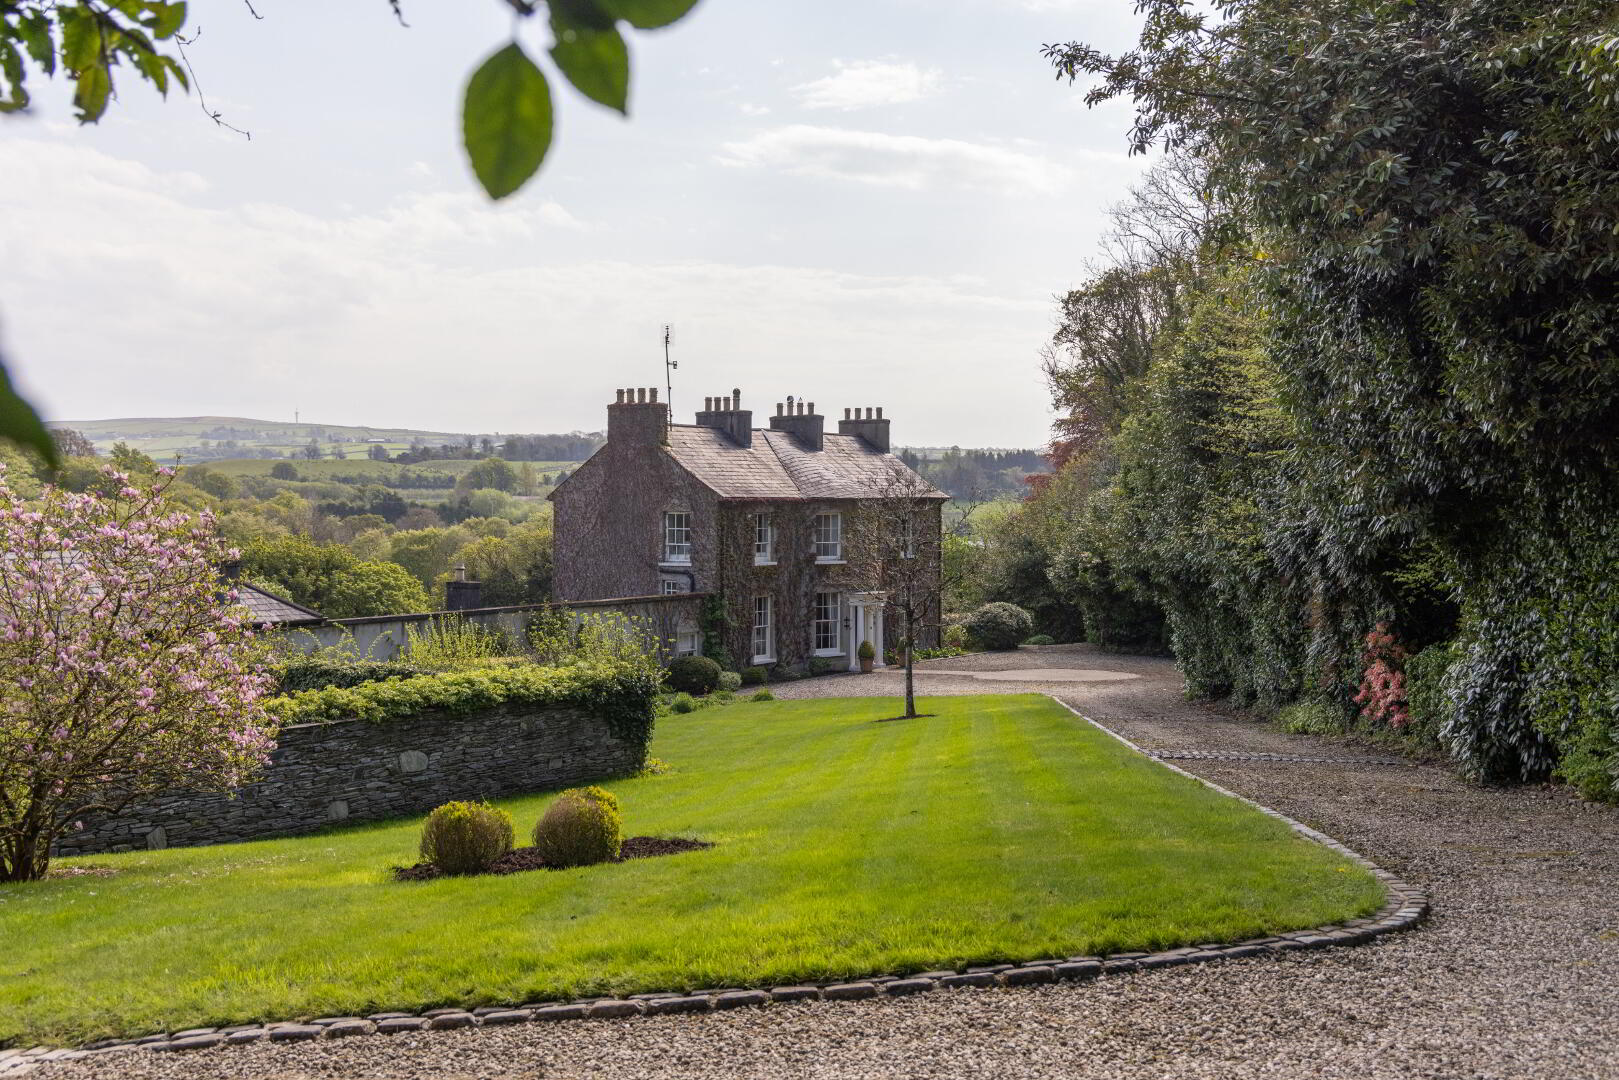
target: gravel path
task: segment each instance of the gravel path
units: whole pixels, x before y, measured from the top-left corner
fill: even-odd
[[[1163,660],[1112,656],[1078,647],[1052,647],[931,663],[917,688],[925,694],[1051,692],[1149,750],[1220,750],[1335,759],[1324,763],[1176,759],[1177,764],[1327,832],[1405,879],[1429,888],[1435,911],[1425,927],[1368,945],[1113,976],[1091,983],[997,990],[949,990],[902,999],[781,1005],[700,1016],[581,1022],[208,1050],[185,1054],[126,1053],[37,1068],[41,1080],[233,1077],[458,1078],[1053,1077],[1107,1080],[1250,1077],[1619,1080],[1619,812],[1587,807],[1557,789],[1472,789],[1438,767],[1376,764],[1383,755],[1272,730],[1181,701],[1173,668]],[[898,675],[812,679],[777,688],[781,697],[893,695]],[[1117,670],[1140,678],[1105,682],[984,682],[972,670],[1021,670],[1042,667]]]

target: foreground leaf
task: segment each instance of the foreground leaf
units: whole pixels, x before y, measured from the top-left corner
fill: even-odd
[[[650,29],[666,26],[685,16],[696,4],[698,0],[596,0],[599,7],[641,29]]]
[[[34,410],[12,387],[4,365],[0,362],[0,436],[36,452],[53,468],[59,463],[56,444]]]
[[[552,26],[556,41],[550,52],[557,66],[575,87],[590,99],[626,114],[629,77],[629,58],[625,43],[616,29],[596,30],[569,20],[553,9]]]
[[[544,75],[515,41],[490,56],[472,76],[467,86],[463,112],[463,138],[471,165],[480,183],[493,199],[501,199],[520,188],[542,164],[552,138],[553,118],[550,91]]]

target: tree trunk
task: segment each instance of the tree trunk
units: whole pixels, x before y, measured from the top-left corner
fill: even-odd
[[[44,878],[49,866],[50,838],[23,823],[19,830],[11,833],[0,840],[0,881],[16,882],[38,880]]]
[[[914,618],[909,606],[906,610],[906,634],[904,644],[905,684],[905,718],[913,718],[917,716],[914,694]]]

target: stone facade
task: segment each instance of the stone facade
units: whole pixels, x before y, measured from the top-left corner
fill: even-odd
[[[208,844],[302,832],[343,821],[366,821],[422,813],[450,800],[488,798],[550,790],[634,773],[644,765],[644,746],[614,737],[603,720],[575,708],[505,708],[454,716],[427,714],[407,720],[300,725],[284,729],[262,780],[231,795],[176,791],[137,805],[116,816],[86,820],[85,829],[64,835],[56,850],[58,856]]]
[[[621,391],[608,409],[608,441],[550,494],[555,508],[555,594],[562,605],[672,590],[721,596],[726,617],[718,628],[734,667],[763,663],[801,670],[813,660],[853,668],[859,643],[869,639],[884,652],[896,647],[903,632],[901,594],[913,593],[918,646],[938,643],[943,495],[889,452],[888,421],[876,410],[848,410],[836,433],[824,431],[824,418],[804,403],[779,404],[768,429],[756,429],[738,394],[707,400],[694,425],[673,424],[654,390]],[[835,559],[816,551],[816,519],[837,514],[843,543]],[[771,634],[765,661],[754,645],[755,612],[761,598],[768,598]],[[911,558],[895,559],[892,541],[903,515],[913,538]],[[672,556],[668,527],[673,515],[684,523],[686,550]],[[768,523],[772,543],[768,559],[755,554],[761,515]]]

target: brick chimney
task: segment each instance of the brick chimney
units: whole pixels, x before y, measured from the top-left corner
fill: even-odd
[[[795,400],[789,395],[784,405],[778,402],[776,414],[770,418],[770,429],[791,433],[806,450],[820,451],[823,447],[824,417],[815,412],[814,404]]]
[[[445,583],[445,611],[461,611],[475,609],[481,607],[481,582],[474,580],[468,580],[466,567],[463,563],[455,568],[453,577]]]
[[[731,396],[704,398],[704,409],[696,414],[696,425],[711,427],[723,432],[735,443],[744,448],[752,447],[752,412],[741,407],[740,389],[734,389]]]
[[[608,445],[655,445],[668,443],[668,405],[658,401],[658,387],[644,388],[617,389],[617,400],[608,406]]]
[[[879,452],[890,452],[890,438],[889,421],[883,417],[882,407],[865,407],[862,414],[862,408],[845,409],[844,418],[838,422],[839,434],[859,436]]]

